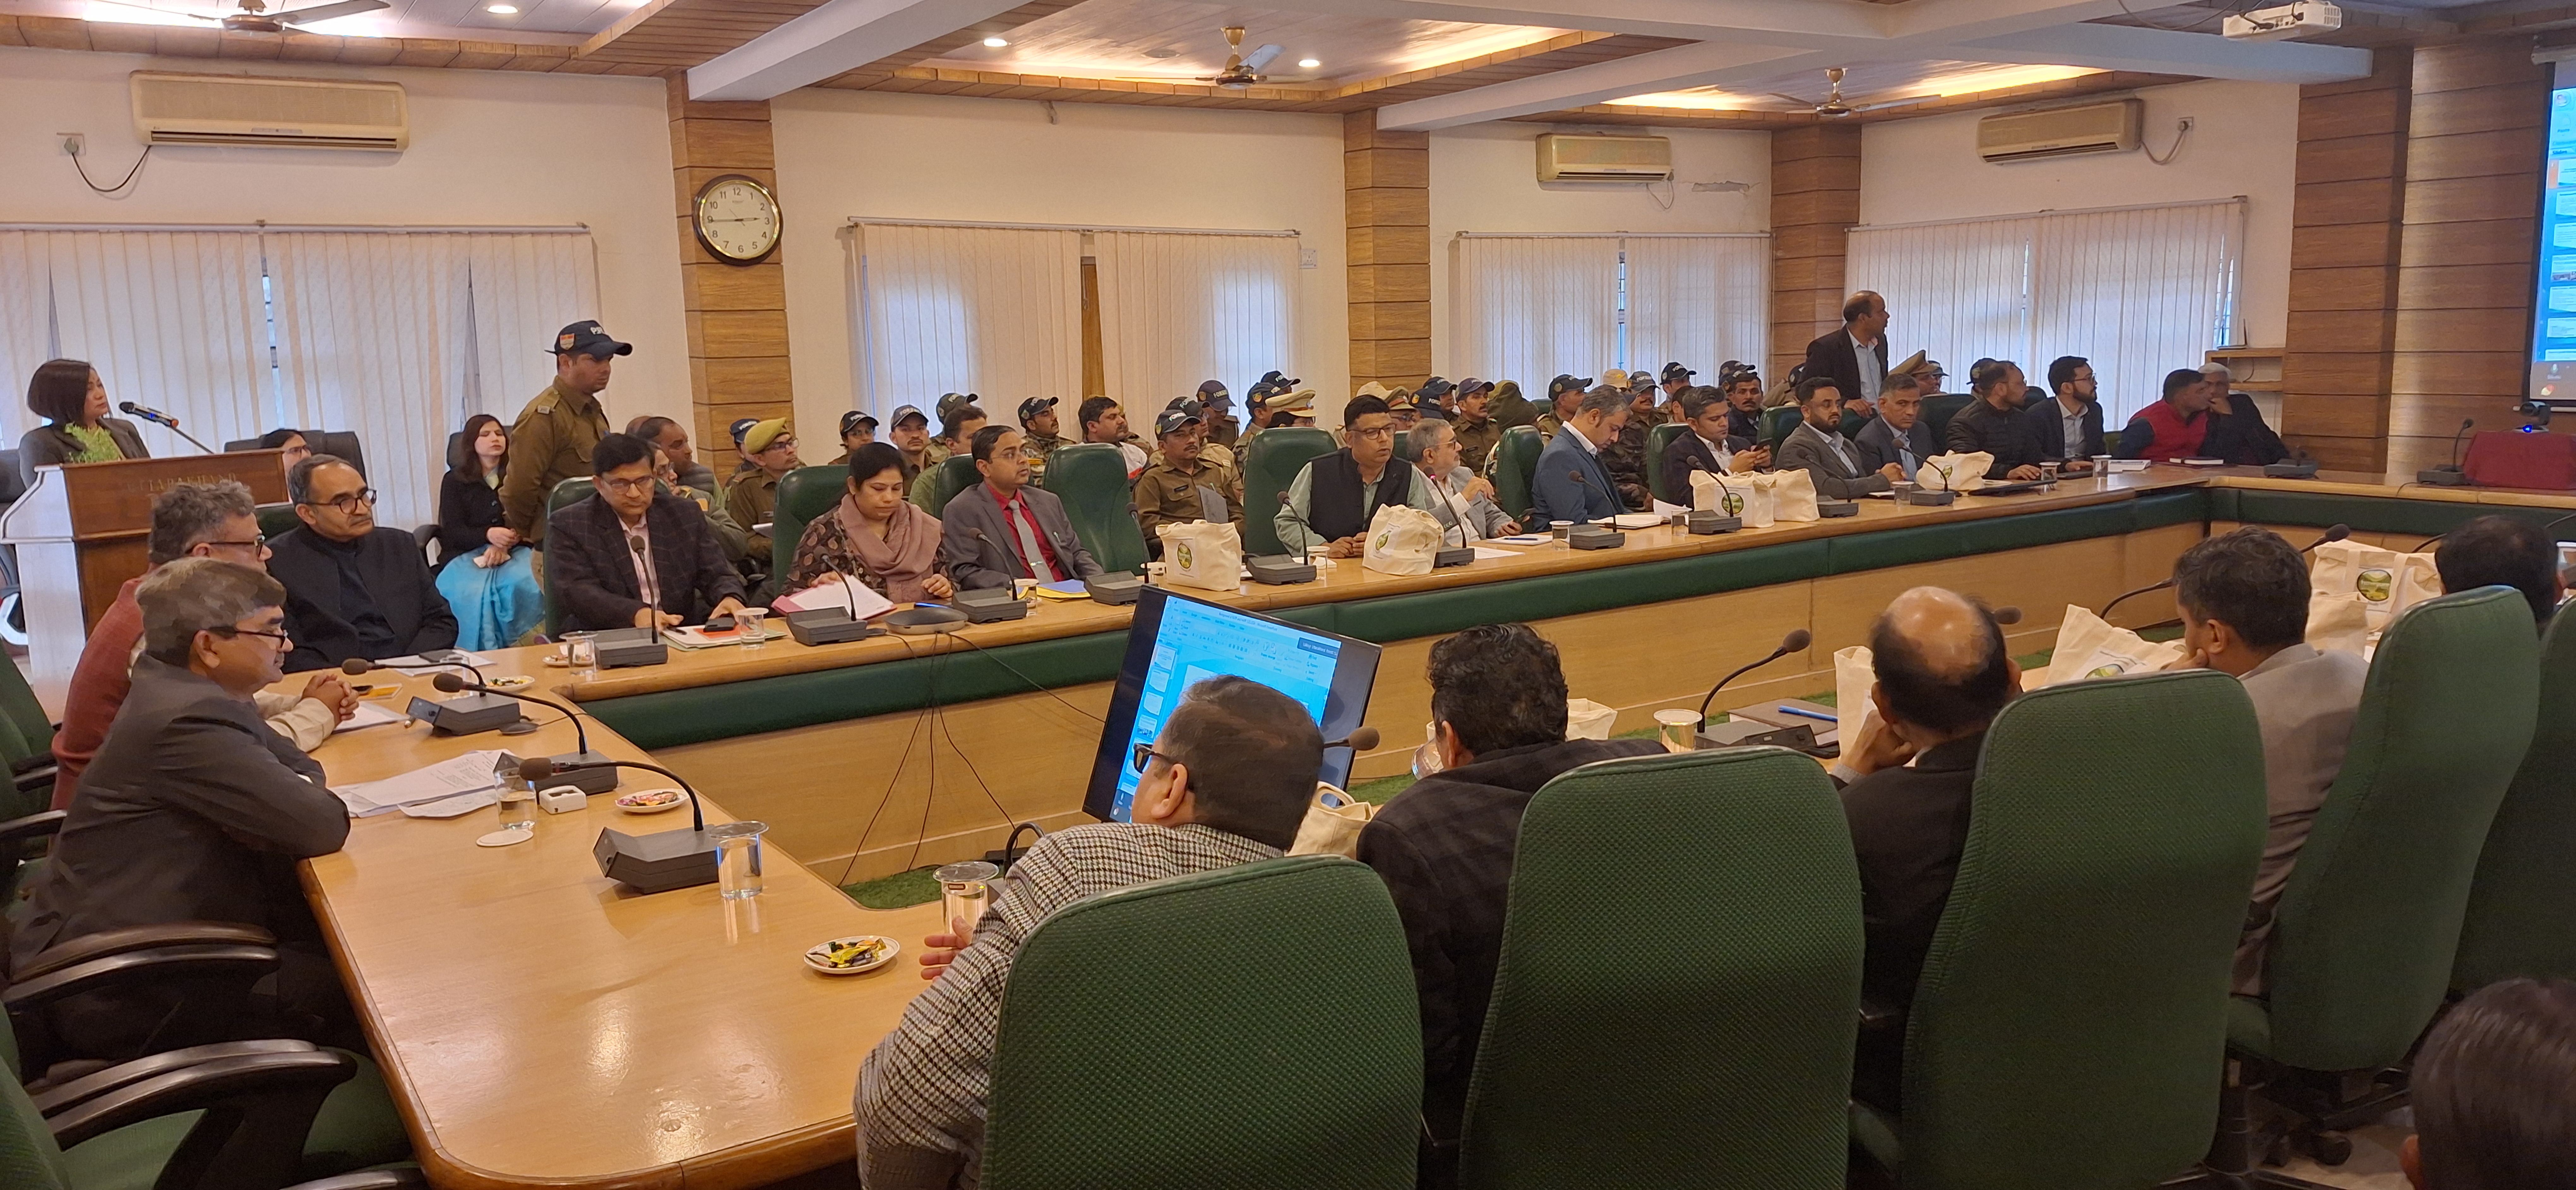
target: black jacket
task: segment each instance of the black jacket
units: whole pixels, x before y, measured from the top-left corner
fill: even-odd
[[[437,526],[442,560],[479,553],[489,545],[487,530],[506,524],[498,491],[476,477],[466,477],[451,469],[442,477],[438,501]]]
[[[286,630],[295,644],[283,667],[290,672],[332,667],[352,658],[379,659],[453,647],[459,634],[455,616],[438,589],[418,542],[409,532],[377,527],[357,542],[353,560],[367,603],[352,607],[344,601],[339,559],[348,548],[322,539],[307,525],[271,541],[268,571],[287,589]],[[391,644],[369,647],[362,638],[357,622],[370,610],[383,619],[391,634]]]
[[[57,423],[50,422],[30,429],[22,436],[19,446],[19,464],[21,483],[33,486],[36,467],[60,464],[80,450],[79,442]],[[121,418],[105,417],[100,420],[100,427],[107,431],[125,460],[150,458],[134,424]]]
[[[1910,1008],[1924,963],[1956,877],[1970,820],[1971,796],[1983,740],[1983,732],[1928,749],[1912,766],[1882,769],[1847,785],[1839,794],[1853,839],[1863,894],[1865,945],[1863,996],[1874,1005],[1902,1011]],[[1897,1028],[1894,1039],[1863,1037],[1855,1082],[1862,1099],[1894,1109],[1903,1032]]]
[[[631,628],[643,604],[623,524],[603,498],[597,495],[557,510],[549,519],[544,562],[560,603],[559,631]],[[702,622],[720,600],[745,596],[743,578],[727,562],[704,511],[685,498],[657,491],[645,514],[645,526],[660,587],[659,611],[681,616],[684,622]]]
[[[2065,431],[2061,408],[2054,396],[2035,397],[2024,409],[2022,414],[2030,421],[2045,461],[2060,461],[2064,459]],[[2083,439],[2078,457],[2087,459],[2106,454],[2103,408],[2098,400],[2087,404],[2081,420]]]
[[[1663,477],[1667,491],[1656,495],[1667,502],[1686,507],[1692,506],[1694,494],[1689,475],[1694,471],[1707,471],[1725,476],[1714,453],[1694,430],[1673,437],[1667,444],[1663,458]],[[1752,448],[1751,440],[1730,435],[1725,444],[1731,454]]]
[[[1655,740],[1572,740],[1497,751],[1466,765],[1419,781],[1391,800],[1360,834],[1357,857],[1378,872],[1390,890],[1407,936],[1417,980],[1425,1049],[1424,1093],[1426,1121],[1434,1137],[1447,1142],[1458,1136],[1469,1079],[1494,981],[1521,815],[1537,790],[1561,772],[1596,761],[1661,753]]]
[[[1861,377],[1863,365],[1848,328],[1838,327],[1832,331],[1811,341],[1807,348],[1804,365],[1806,380],[1828,377],[1834,380],[1837,390],[1846,401],[1862,396]],[[1884,335],[1871,351],[1872,358],[1867,364],[1883,382],[1888,368],[1887,344]]]
[[[2230,411],[2222,416],[2214,413],[2204,444],[2204,454],[2223,459],[2230,465],[2267,465],[2287,459],[2289,451],[2280,437],[2268,425],[2250,396],[2239,392],[2230,394],[2228,401]]]
[[[1946,448],[1953,453],[1987,452],[1994,458],[1986,478],[2004,480],[2012,470],[2023,465],[2036,466],[2054,457],[2044,455],[2027,410],[2001,411],[1980,397],[1954,416],[1946,428]]]

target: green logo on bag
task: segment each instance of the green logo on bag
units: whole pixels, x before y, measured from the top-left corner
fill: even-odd
[[[1737,516],[1741,514],[1744,507],[1744,498],[1730,491],[1722,495],[1721,506],[1724,514],[1730,516]]]
[[[2388,570],[2381,567],[2361,571],[2356,580],[2356,590],[2367,600],[2374,603],[2387,601],[2393,593],[2393,574]]]
[[[1194,569],[1192,545],[1187,541],[1175,543],[1174,552],[1174,562],[1179,569],[1187,570]]]
[[[1374,541],[1373,548],[1382,551],[1387,548],[1391,539],[1391,531],[1380,533]]]
[[[2125,671],[2124,667],[2115,663],[2097,667],[2086,674],[2087,679],[2097,679],[2121,676]]]

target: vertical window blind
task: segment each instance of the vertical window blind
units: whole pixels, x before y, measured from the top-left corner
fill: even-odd
[[[1294,233],[1220,234],[1108,231],[1094,234],[1104,383],[1130,408],[1131,423],[1140,434],[1152,435],[1144,423],[1170,400],[1193,393],[1207,379],[1221,379],[1232,393],[1242,394],[1268,370],[1290,368],[1297,340],[1298,241]]]
[[[1461,233],[1452,244],[1450,367],[1461,375],[1517,380],[1534,393],[1558,372],[1595,376],[1602,367],[1653,368],[1674,359],[1710,375],[1722,360],[1759,358],[1766,336],[1768,238],[1766,234],[1667,235]]]
[[[2164,372],[2201,365],[2209,348],[2242,344],[2237,305],[2245,227],[2244,198],[2060,212],[1851,229],[1846,277],[1851,288],[1875,290],[1885,296],[1891,315],[1891,355],[1904,355],[1919,347],[1952,370],[1954,388],[1964,388],[1968,366],[1980,356],[2016,361],[2031,384],[2045,389],[2047,365],[2058,356],[2085,356],[2094,368],[2108,426],[2115,428],[2159,396]]]
[[[447,437],[477,411],[509,418],[552,378],[544,348],[560,325],[598,309],[593,243],[582,229],[29,228],[0,229],[0,374],[19,387],[41,361],[58,357],[88,360],[97,368],[112,398],[172,412],[197,437],[215,445],[282,427],[353,431],[364,445],[380,523],[399,528],[432,520]],[[16,399],[0,407],[0,432],[12,441],[38,420]],[[159,454],[194,449],[156,427],[144,426],[145,441]]]

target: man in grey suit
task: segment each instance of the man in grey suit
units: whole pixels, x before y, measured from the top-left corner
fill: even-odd
[[[257,570],[209,558],[182,558],[155,569],[138,588],[145,652],[133,665],[131,690],[82,782],[46,867],[33,885],[29,915],[12,941],[13,965],[23,966],[50,947],[99,932],[186,922],[241,923],[275,934],[281,959],[273,995],[254,1005],[183,983],[74,997],[55,1006],[52,1025],[76,1054],[106,1059],[218,1038],[250,1022],[319,1040],[349,1036],[348,1007],[295,875],[295,861],[339,850],[349,832],[348,812],[325,785],[323,768],[264,723],[252,697],[278,678],[287,649],[281,584]],[[243,1013],[274,1010],[274,1021]]]
[[[1074,532],[1058,496],[1030,486],[1022,432],[1008,425],[988,425],[971,436],[970,452],[982,481],[953,497],[939,515],[943,529],[942,556],[952,582],[960,589],[1007,587],[1016,579],[1033,578],[1042,583],[1095,577],[1104,573]]]
[[[1880,397],[1877,416],[1865,424],[1853,440],[1863,467],[1877,472],[1894,463],[1905,476],[1913,476],[1924,460],[1941,453],[1926,423],[1921,420],[1920,381],[1911,373],[1890,374]]]
[[[2271,531],[2250,526],[2197,543],[2178,558],[2173,576],[2187,654],[2174,668],[2207,667],[2238,677],[2253,705],[2264,747],[2269,825],[2246,927],[2238,948],[2234,980],[2237,995],[2258,995],[2263,989],[2264,959],[2274,912],[2327,793],[2341,770],[2369,666],[2357,653],[2318,650],[2303,641],[2311,590],[2305,557]]]
[[[1843,395],[1830,378],[1812,378],[1801,383],[1796,392],[1803,420],[1780,445],[1776,470],[1802,469],[1808,472],[1819,498],[1847,500],[1867,493],[1889,491],[1894,482],[1908,478],[1894,462],[1872,470],[1863,465],[1859,450],[1840,436]]]

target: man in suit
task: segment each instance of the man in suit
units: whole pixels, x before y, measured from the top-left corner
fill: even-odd
[[[1729,434],[1730,404],[1715,388],[1701,387],[1688,390],[1679,400],[1689,431],[1674,437],[1666,446],[1662,471],[1667,490],[1658,496],[1667,502],[1687,507],[1693,505],[1692,471],[1707,471],[1722,476],[1747,474],[1770,465],[1769,451],[1750,439]]]
[[[1580,523],[1612,517],[1625,510],[1613,477],[1602,457],[1602,448],[1615,439],[1629,415],[1630,395],[1623,390],[1604,386],[1583,395],[1563,424],[1563,431],[1550,440],[1540,454],[1532,484],[1535,520],[1539,522],[1568,521]]]
[[[1359,395],[1347,402],[1343,411],[1347,446],[1309,461],[1292,480],[1279,509],[1273,513],[1274,530],[1288,553],[1302,557],[1318,546],[1327,548],[1333,558],[1362,557],[1365,533],[1379,507],[1400,504],[1436,514],[1438,498],[1419,469],[1395,460],[1392,417],[1382,399],[1373,395]]]
[[[1907,478],[1915,475],[1923,460],[1940,453],[1927,424],[1921,418],[1921,395],[1917,378],[1908,372],[1891,375],[1882,391],[1877,414],[1856,435],[1853,442],[1865,470],[1882,471],[1892,463]]]
[[[1854,292],[1842,306],[1843,327],[1813,340],[1808,346],[1804,364],[1806,379],[1831,378],[1846,401],[1856,400],[1874,406],[1887,373],[1889,362],[1885,333],[1890,319],[1883,297],[1872,291]]]
[[[373,519],[375,492],[356,468],[333,455],[315,454],[298,463],[288,474],[289,497],[303,525],[272,542],[268,570],[287,588],[288,632],[296,644],[285,665],[289,672],[329,668],[352,658],[373,660],[451,648],[459,635],[455,615],[437,588],[418,541],[407,531],[377,527]]]
[[[80,1056],[124,1060],[154,1050],[227,1039],[253,1026],[320,1040],[343,1040],[354,1035],[345,999],[295,876],[295,861],[339,850],[350,828],[347,809],[327,788],[322,767],[264,724],[253,698],[278,678],[289,646],[284,586],[254,568],[208,557],[187,557],[157,567],[137,588],[145,649],[133,668],[131,689],[82,782],[10,947],[21,967],[55,945],[104,931],[187,922],[240,923],[275,934],[280,961],[272,991],[251,1003],[183,981],[75,997],[56,1006],[51,1024]]]
[[[2047,372],[2053,399],[2031,402],[2024,413],[2030,420],[2044,460],[2062,462],[2062,470],[2070,474],[2084,474],[2091,470],[2091,457],[2108,453],[2104,444],[2103,419],[2094,371],[2085,358],[2069,356],[2053,360]]]
[[[939,515],[943,529],[942,557],[952,582],[960,589],[1009,587],[1015,579],[1033,579],[1041,583],[1094,578],[1106,572],[1083,547],[1057,495],[1028,485],[1031,474],[1018,428],[989,425],[972,435],[968,448],[982,481],[954,496]]]
[[[2268,822],[2265,850],[2252,891],[2252,905],[2236,956],[2233,988],[2238,995],[2259,995],[2263,989],[2264,960],[2274,914],[2301,849],[2343,762],[2369,666],[2357,653],[2318,650],[2303,642],[2311,590],[2306,557],[2269,530],[2250,526],[2196,543],[2177,559],[2173,576],[2187,656],[2171,668],[2211,668],[2238,678],[2253,706],[2263,743]]]
[[[1953,417],[1946,430],[1947,448],[1954,453],[1988,453],[1993,460],[1985,478],[1996,480],[2025,481],[2041,478],[2040,464],[2044,459],[2037,434],[2022,406],[2027,391],[2022,372],[2012,361],[1991,361],[1979,367],[1971,376],[1973,402]]]
[[[1780,445],[1777,467],[1781,470],[1806,470],[1819,497],[1845,501],[1868,493],[1889,491],[1894,483],[1909,478],[1894,462],[1872,470],[1864,466],[1858,449],[1838,432],[1843,412],[1842,394],[1828,378],[1811,378],[1798,385],[1797,398],[1803,420]]]
[[[2212,421],[2203,449],[2209,456],[2221,458],[2231,465],[2264,466],[2288,458],[2289,449],[2265,421],[2257,404],[2247,394],[2231,391],[2232,373],[2223,365],[2211,363],[2200,369],[2207,385]]]
[[[1863,738],[1848,745],[1833,771],[1854,843],[1863,896],[1865,999],[1901,1011],[1909,1008],[1963,853],[1983,736],[1991,722],[2019,691],[2020,671],[2010,657],[1999,627],[1985,607],[1944,589],[1918,586],[1899,595],[1874,623],[1870,635],[1874,681],[1870,696],[1881,723]],[[1856,1056],[1854,1096],[1887,1110],[1900,1108],[1902,1029],[1863,1031]]]
[[[610,434],[593,451],[594,496],[557,510],[550,519],[549,564],[557,590],[562,630],[665,628],[731,614],[744,606],[744,583],[728,563],[706,515],[689,499],[655,491],[658,454],[646,442],[625,434]]]

